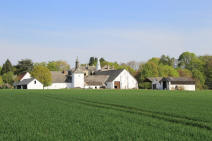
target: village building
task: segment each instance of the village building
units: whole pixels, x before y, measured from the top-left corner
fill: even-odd
[[[191,78],[181,77],[149,77],[147,78],[146,78],[144,82],[147,82],[151,83],[152,87],[152,89],[157,90],[182,90],[195,91],[195,80]]]
[[[31,76],[28,72],[23,74],[19,76],[18,77],[18,82],[15,82],[14,84],[14,88],[19,89],[43,89],[43,84],[36,79],[31,77]]]
[[[182,90],[195,91],[195,80],[191,78],[181,77],[176,78],[174,77],[166,77],[168,78],[164,78],[161,80],[160,81],[162,88],[162,89],[169,90]]]

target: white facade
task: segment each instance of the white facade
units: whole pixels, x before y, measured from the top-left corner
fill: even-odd
[[[84,88],[85,87],[84,78],[84,73],[78,72],[74,72],[72,75],[72,87],[75,88]]]
[[[49,86],[43,88],[45,89],[59,89],[72,88],[72,83],[53,83]]]
[[[85,86],[85,89],[100,89],[100,86],[88,85],[90,86]]]
[[[115,89],[115,82],[121,83],[120,84],[120,89],[138,89],[138,83],[137,81],[128,71],[124,70],[111,82],[108,82],[106,88],[111,89]]]
[[[152,82],[152,89],[162,90],[163,89],[162,85],[159,81],[155,80]]]
[[[180,90],[193,91],[195,91],[195,85],[194,84],[192,85],[187,85],[177,84],[179,85],[175,84],[170,84],[168,88],[170,90],[176,90],[176,88]]]
[[[27,83],[27,89],[43,89],[43,84],[36,79],[32,80],[28,85]]]

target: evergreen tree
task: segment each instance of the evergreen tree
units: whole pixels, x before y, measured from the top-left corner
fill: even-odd
[[[3,65],[1,72],[2,75],[9,72],[13,72],[13,67],[10,61],[9,60],[8,58],[5,63]]]
[[[19,75],[20,74],[27,72],[31,72],[33,68],[33,64],[32,60],[28,59],[24,59],[24,60],[19,61],[17,65],[15,67],[16,69],[15,74]]]

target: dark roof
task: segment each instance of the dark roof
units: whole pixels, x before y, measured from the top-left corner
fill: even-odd
[[[61,72],[55,71],[51,71],[52,79],[52,83],[66,83],[71,82],[68,76]]]
[[[19,75],[18,75],[16,79],[19,81],[25,76],[27,72],[23,73]]]
[[[195,84],[195,80],[191,78],[185,77],[166,77],[168,78],[164,78],[160,81],[168,81],[172,83],[170,84]]]
[[[118,70],[113,70],[101,71],[97,71],[93,74],[96,75],[105,75],[109,76],[109,79],[108,77],[107,82],[111,82],[125,69],[120,69]]]
[[[27,85],[35,79],[36,78],[28,78],[30,79],[25,79],[19,82],[14,83],[14,86],[19,85]]]
[[[97,85],[104,86],[105,84],[105,83],[109,77],[108,75],[93,75],[85,77],[85,83],[88,85],[95,85],[93,86]]]

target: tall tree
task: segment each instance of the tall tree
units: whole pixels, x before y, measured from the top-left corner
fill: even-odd
[[[42,83],[44,87],[47,86],[51,85],[52,81],[51,73],[47,67],[43,66],[35,66],[32,72],[31,71],[31,75]]]
[[[4,62],[1,72],[2,76],[4,73],[13,72],[13,68],[11,63],[8,58],[5,63]]]
[[[179,67],[188,69],[188,70],[192,71],[193,69],[197,69],[202,72],[203,72],[203,67],[204,63],[193,53],[187,52],[182,53],[179,57],[178,62],[179,60]]]
[[[174,66],[175,58],[171,58],[168,56],[162,55],[160,59],[159,64],[167,65],[170,66]]]
[[[94,57],[90,57],[89,62],[89,66],[93,66],[95,62],[95,58]]]
[[[31,72],[33,68],[33,64],[32,60],[28,59],[24,59],[20,61],[17,62],[19,63],[15,66],[16,68],[15,74],[19,75],[26,72]]]
[[[197,69],[193,69],[192,72],[193,78],[194,78],[196,83],[196,87],[200,89],[204,88],[205,78],[202,72],[201,72]]]
[[[212,55],[211,58],[210,57],[206,63],[205,69],[206,81],[205,83],[209,89],[212,89]]]

